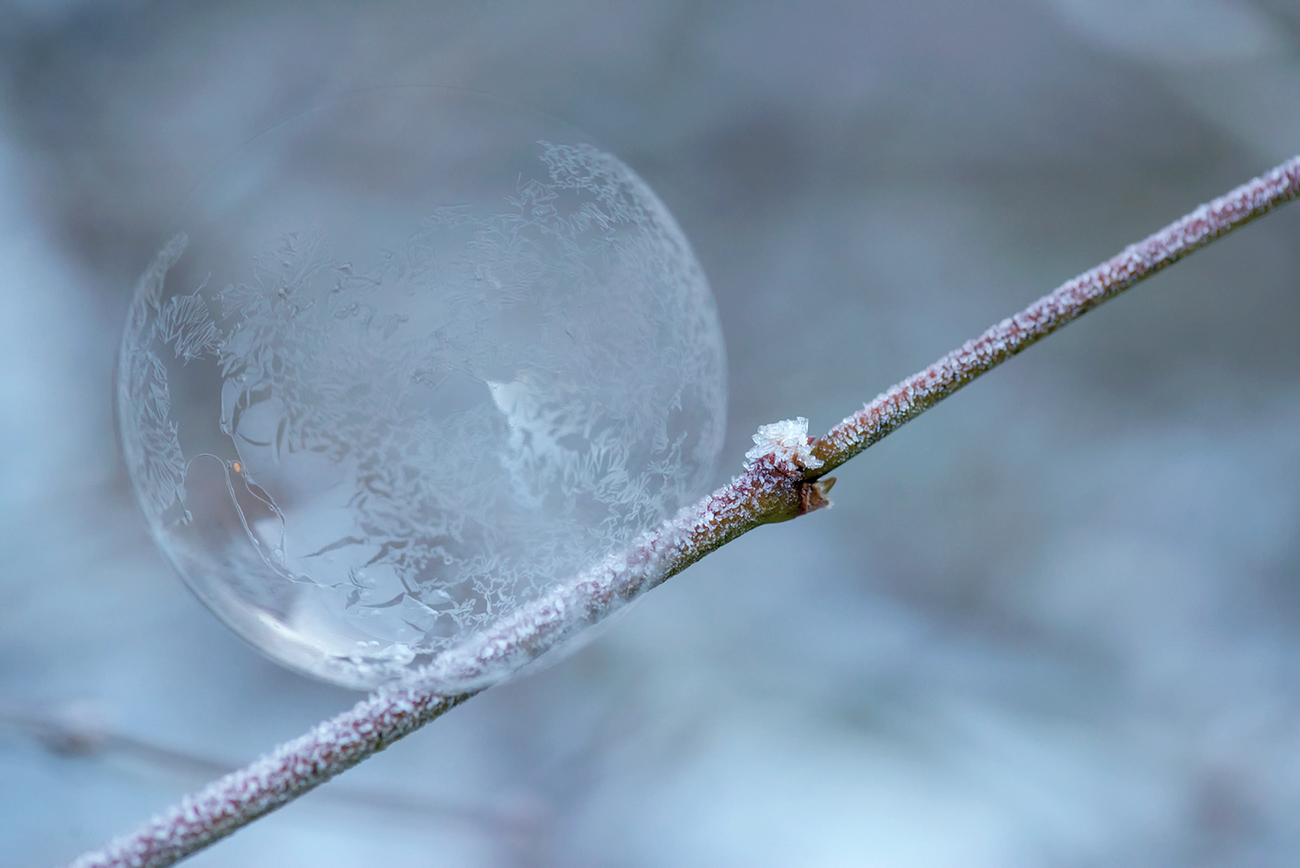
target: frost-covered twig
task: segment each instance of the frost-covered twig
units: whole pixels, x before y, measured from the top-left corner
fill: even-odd
[[[915,375],[899,383],[830,430],[815,445],[812,452],[824,463],[810,478],[827,473],[982,374],[1095,307],[1223,235],[1296,198],[1300,191],[1300,157],[1296,157],[1205,205],[1098,266],[1069,281],[1018,314],[999,323]]]
[[[761,427],[741,476],[638,540],[625,552],[610,557],[444,655],[410,681],[378,691],[344,713],[172,807],[137,830],[76,859],[75,868],[168,866],[317,786],[449,710],[492,681],[541,656],[567,638],[726,543],[761,524],[785,520],[825,506],[832,481],[822,476],[975,378],[1089,310],[1214,239],[1300,195],[1299,156],[1191,214],[1058,289],[883,394],[814,442],[806,433],[806,419]],[[476,684],[471,692],[447,691],[446,684]]]

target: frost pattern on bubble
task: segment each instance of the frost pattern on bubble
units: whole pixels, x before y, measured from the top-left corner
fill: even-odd
[[[215,288],[206,277],[169,295],[163,290],[187,243],[181,235],[159,253],[139,284],[124,338],[119,377],[120,416],[127,462],[154,535],[201,597],[263,650],[279,641],[301,649],[270,653],[339,683],[368,687],[398,676],[668,517],[708,484],[724,432],[725,374],[720,335],[706,282],[679,229],[644,183],[615,158],[590,146],[540,143],[538,154],[550,182],[522,182],[497,213],[476,214],[468,207],[442,207],[370,262],[338,261],[326,233],[310,225],[283,235],[259,255],[245,278]]]

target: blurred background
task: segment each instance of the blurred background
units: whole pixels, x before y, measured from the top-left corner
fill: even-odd
[[[0,3],[0,786],[0,844],[6,866],[45,866],[68,860],[359,698],[282,670],[232,636],[192,598],[150,542],[116,449],[110,377],[130,292],[188,191],[242,142],[315,100],[362,85],[424,83],[477,88],[539,108],[585,129],[639,172],[676,214],[711,279],[728,343],[731,400],[719,483],[736,471],[757,425],[802,414],[821,432],[883,389],[1129,243],[1300,150],[1300,5],[1294,0],[982,0],[978,2],[383,2],[8,0]],[[1300,206],[1293,205],[1184,262],[1016,359],[843,467],[832,510],[750,534],[653,592],[586,649],[546,671],[491,690],[333,783],[193,859],[193,866],[1051,866],[1265,866],[1294,864],[1300,833]]]

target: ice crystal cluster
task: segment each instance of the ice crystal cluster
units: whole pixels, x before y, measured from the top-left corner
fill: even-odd
[[[751,437],[756,445],[746,452],[746,467],[751,468],[764,459],[769,460],[777,467],[795,474],[802,469],[816,469],[823,464],[811,451],[812,440],[808,434],[808,420],[804,416],[798,418],[760,426],[758,432]]]
[[[558,125],[480,96],[428,89],[394,89],[361,94],[283,125],[252,143],[196,195],[137,287],[121,347],[117,395],[124,452],[142,509],[160,546],[198,596],[231,627],[277,661],[339,684],[367,688],[399,678],[654,526],[703,492],[720,448],[725,414],[725,370],[721,335],[707,283],[681,231],[652,191],[624,164]]]

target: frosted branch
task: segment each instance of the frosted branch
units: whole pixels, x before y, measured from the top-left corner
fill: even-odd
[[[825,474],[989,370],[1111,298],[1225,234],[1296,198],[1300,191],[1300,155],[1196,210],[1105,262],[1067,282],[1016,315],[1001,322],[924,369],[886,391],[819,439],[812,451],[824,464],[808,475],[809,479]]]
[[[1299,156],[1187,216],[1073,280],[889,390],[810,444],[804,418],[761,427],[742,475],[656,529],[639,537],[627,551],[610,557],[445,654],[401,686],[381,689],[346,712],[182,801],[134,831],[76,859],[74,868],[158,868],[178,861],[312,789],[429,722],[477,692],[451,693],[440,685],[474,683],[486,685],[557,646],[561,641],[759,524],[786,520],[827,505],[826,494],[834,480],[819,478],[969,382],[1074,319],[1209,242],[1300,195]]]

